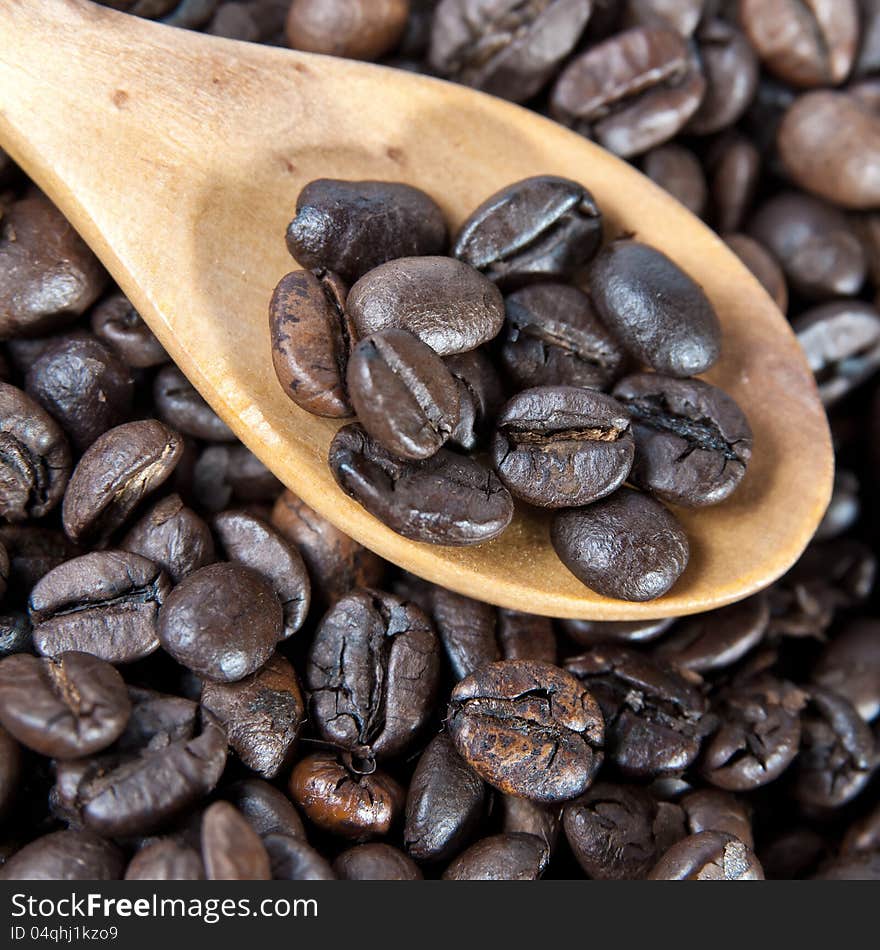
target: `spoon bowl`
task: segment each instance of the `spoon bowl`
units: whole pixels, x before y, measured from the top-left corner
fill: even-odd
[[[742,264],[705,225],[634,169],[575,133],[522,108],[453,84],[377,66],[215,38],[158,25],[78,0],[5,0],[0,11],[0,144],[44,190],[88,242],[180,368],[229,427],[289,488],[338,527],[385,558],[442,586],[501,606],[558,617],[623,620],[682,615],[723,606],[764,588],[789,568],[812,537],[830,498],[833,459],[827,421],[805,358],[785,318]],[[339,422],[310,415],[289,402],[273,374],[266,307],[277,280],[295,267],[283,240],[300,188],[316,177],[393,180],[421,187],[444,208],[452,233],[475,206],[502,186],[536,173],[565,176],[587,185],[603,210],[611,235],[629,232],[669,255],[702,285],[718,312],[724,329],[722,360],[705,377],[731,394],[744,410],[754,431],[754,459],[737,493],[719,507],[677,512],[691,539],[691,564],[671,593],[647,604],[607,600],[584,587],[559,561],[549,543],[548,519],[521,509],[502,538],[473,548],[436,547],[404,540],[367,513],[336,486],[325,459]]]

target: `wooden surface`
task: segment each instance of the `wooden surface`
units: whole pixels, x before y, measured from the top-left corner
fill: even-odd
[[[244,443],[308,504],[385,558],[450,588],[501,605],[561,617],[620,619],[684,614],[727,604],[767,585],[794,562],[814,531],[830,496],[833,460],[826,420],[801,351],[786,322],[754,279],[711,231],[633,169],[574,133],[522,109],[450,84],[370,65],[221,40],[154,24],[76,0],[0,0],[0,143],[39,183],[89,242],[186,375]],[[407,541],[383,526],[337,489],[324,460],[336,423],[305,414],[288,401],[274,378],[270,357],[266,306],[276,281],[294,266],[285,249],[284,233],[301,187],[315,177],[397,180],[420,186],[439,201],[453,228],[486,196],[510,182],[541,172],[579,179],[594,192],[614,231],[627,230],[670,255],[702,284],[721,315],[725,333],[723,359],[707,377],[737,398],[755,430],[754,458],[741,488],[727,504],[695,513],[680,512],[693,544],[690,567],[669,596],[645,605],[610,601],[588,591],[560,564],[548,543],[546,521],[521,514],[501,539],[473,549],[438,548]]]

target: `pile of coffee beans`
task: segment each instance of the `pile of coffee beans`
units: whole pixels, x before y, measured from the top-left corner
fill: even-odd
[[[688,564],[688,539],[675,517],[659,500],[692,508],[716,504],[730,496],[744,475],[753,448],[749,424],[731,396],[692,375],[711,369],[721,353],[721,325],[701,288],[663,253],[628,236],[602,247],[603,215],[589,190],[571,180],[545,175],[514,182],[487,198],[462,224],[449,249],[443,212],[424,191],[399,183],[316,180],[302,190],[286,237],[291,255],[306,269],[283,276],[268,306],[274,365],[279,382],[294,404],[321,416],[358,418],[340,429],[329,448],[329,465],[343,490],[399,534],[416,541],[447,545],[473,545],[499,537],[513,519],[513,501],[554,511],[550,538],[560,558],[586,585],[606,596],[636,601],[657,599],[674,585]]]
[[[395,3],[372,0],[157,0],[127,6],[184,26],[282,44],[307,22],[316,47],[450,76],[550,110],[613,147],[655,139],[634,161],[723,233],[793,320],[828,408],[839,465],[832,503],[812,544],[796,566],[769,590],[725,609],[687,618],[634,622],[559,621],[491,607],[401,573],[338,531],[279,484],[200,399],[68,223],[0,152],[0,878],[5,879],[604,879],[874,878],[880,877],[880,601],[876,591],[880,422],[880,215],[864,156],[876,152],[880,9],[872,0],[835,0],[834,4],[705,0],[453,0]],[[460,404],[475,406],[448,439],[465,460],[506,397],[491,381],[499,375],[518,391],[555,384],[606,390],[623,377],[610,336],[571,286],[531,282],[505,289],[505,325],[488,364],[480,350],[436,357],[452,372]],[[334,346],[344,289],[304,270],[305,292],[335,303],[313,346]],[[564,313],[600,359],[588,367],[573,358],[568,336],[534,328],[547,309]],[[393,333],[365,379],[382,379],[384,355],[411,354]],[[638,374],[614,399],[642,399],[655,375]],[[325,382],[311,394],[327,410],[349,398]],[[593,102],[562,93],[595,77]],[[649,497],[626,489],[618,503]]]

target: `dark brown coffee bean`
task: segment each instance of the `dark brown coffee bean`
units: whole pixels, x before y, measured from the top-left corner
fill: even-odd
[[[0,600],[2,600],[6,592],[10,569],[10,563],[8,553],[0,541]]]
[[[846,699],[852,704],[863,719],[869,722],[880,716],[880,628],[875,620],[865,618],[851,622],[838,633],[824,649],[813,669],[812,679],[820,685]]]
[[[514,610],[499,609],[498,614],[497,636],[500,645],[502,658],[508,660],[533,660],[555,665],[557,657],[556,639],[550,619]]]
[[[287,231],[287,246],[292,256],[305,268],[327,270],[337,273],[347,284],[352,284],[369,271],[393,259],[443,253],[447,236],[444,216],[432,198],[419,189],[400,183],[369,181],[346,181],[321,179],[311,182],[301,191],[297,201],[296,214]]]
[[[290,791],[293,799],[311,821],[320,828],[333,834],[355,840],[365,840],[386,835],[402,811],[404,800],[404,791],[396,781],[380,770],[364,773],[355,771],[350,760],[326,752],[318,753],[301,760],[294,768],[290,778]]]
[[[690,792],[681,799],[681,806],[687,817],[688,831],[692,834],[708,831],[723,832],[731,835],[739,840],[750,849],[754,848],[751,818],[751,813],[749,807],[729,793],[714,789],[707,788]]]
[[[705,90],[705,81],[682,36],[669,29],[639,27],[619,34],[593,47],[570,62],[555,84],[551,99],[551,112],[560,122],[595,140],[604,147],[623,157],[637,155],[670,139],[687,123],[699,106]]]
[[[159,567],[152,562],[135,554],[119,551],[105,551],[88,554],[63,563],[45,575],[31,592],[29,607],[35,647],[40,654],[54,657],[69,651],[88,653],[114,664],[133,662],[154,652],[158,647],[157,616],[170,591],[169,581]]]
[[[346,301],[346,311],[361,337],[391,328],[408,330],[442,356],[468,351],[494,338],[501,328],[504,318],[503,298],[497,288],[474,268],[454,258],[428,256],[400,258],[379,266],[360,279],[352,288]]]
[[[25,595],[48,572],[62,563],[83,553],[59,530],[31,523],[0,526],[0,542],[6,550],[9,560],[9,571],[8,582],[10,589],[19,590]]]
[[[446,357],[443,362],[452,375],[458,389],[459,403],[458,419],[449,439],[451,443],[469,452],[475,449],[486,440],[491,422],[504,399],[502,385],[494,366],[483,352],[478,349]]]
[[[699,107],[687,126],[688,131],[700,135],[716,133],[736,123],[748,108],[756,92],[759,75],[759,61],[745,35],[724,19],[709,19],[704,22],[696,34],[701,68],[706,80],[706,91]]]
[[[0,868],[0,880],[15,881],[35,880],[40,881],[79,881],[120,880],[124,866],[123,854],[114,844],[88,831],[80,830],[65,830],[51,833],[38,838],[20,850]]]
[[[339,430],[330,446],[329,463],[335,479],[345,492],[394,531],[412,540],[458,546],[481,543],[499,536],[508,527],[513,515],[513,504],[510,494],[493,473],[477,461],[441,449],[432,457],[421,462],[405,462],[395,458],[370,439],[360,426],[348,425]]]
[[[718,231],[722,233],[742,230],[756,193],[762,169],[761,154],[751,140],[737,134],[727,134],[709,154],[708,163],[710,174],[710,188],[713,210],[713,219]]]
[[[104,433],[88,448],[73,471],[64,498],[62,513],[66,533],[75,542],[104,540],[125,522],[131,512],[146,495],[157,488],[169,477],[181,456],[184,446],[179,436],[156,420],[142,420],[121,425]]]
[[[273,363],[278,380],[287,395],[300,407],[316,415],[338,418],[349,416],[353,413],[346,393],[346,366],[351,348],[354,344],[354,334],[344,310],[347,290],[341,279],[331,272],[295,271],[283,277],[274,291],[269,310]]]
[[[880,803],[863,817],[852,823],[848,828],[841,845],[842,854],[868,853],[880,850]]]
[[[502,658],[496,631],[496,613],[493,607],[485,603],[471,599],[439,587],[432,587],[429,596],[429,610],[457,682],[478,668]]]
[[[333,868],[340,880],[422,880],[423,876],[415,862],[404,853],[385,843],[371,843],[356,846],[344,852],[334,861]]]
[[[706,0],[625,0],[623,5],[625,9],[623,22],[627,26],[639,25],[650,26],[665,26],[673,28],[683,37],[691,36],[699,23]]]
[[[271,873],[269,857],[260,838],[243,816],[229,803],[221,801],[213,804],[205,811],[202,821],[201,837],[202,853],[207,880],[271,880]]]
[[[580,795],[591,782],[600,764],[603,738],[603,719],[597,703],[572,676],[550,664],[510,659],[483,667],[460,682],[452,691],[447,724],[458,752],[482,778],[501,791],[548,803],[564,801]]]
[[[0,726],[0,820],[6,819],[14,805],[20,788],[23,771],[23,757],[19,746],[8,732]]]
[[[240,565],[221,563],[202,568],[190,575],[177,585],[166,598],[159,615],[158,634],[163,647],[176,660],[201,677],[226,683],[238,681],[261,668],[269,659],[283,633],[283,615],[281,605],[270,583],[254,570]]]
[[[242,444],[230,445],[212,445],[204,449],[194,466],[192,489],[196,502],[209,511],[216,512],[228,507],[234,501],[243,504],[255,502],[272,503],[284,488],[268,468]]]
[[[213,519],[213,526],[227,559],[252,569],[263,576],[272,586],[281,604],[284,617],[282,636],[286,638],[298,631],[304,622],[310,605],[311,586],[304,562],[296,548],[291,545],[265,521],[244,511],[233,510],[220,513]]]
[[[222,797],[236,807],[261,837],[277,833],[305,841],[305,833],[301,819],[289,799],[279,790],[264,780],[253,778],[246,778],[222,790]]]
[[[575,276],[595,254],[602,237],[602,214],[590,192],[577,182],[553,176],[534,176],[507,186],[486,199],[463,223],[455,239],[452,254],[482,272],[492,281],[507,286],[538,278],[564,280]]]
[[[540,877],[545,845],[538,837],[526,834],[502,834],[480,840],[457,858],[449,865],[443,875],[443,880],[535,880]]]
[[[235,683],[205,682],[201,697],[201,705],[214,714],[225,731],[232,749],[250,770],[266,778],[274,778],[289,764],[304,719],[305,707],[297,678],[292,666],[276,653],[259,671]]]
[[[107,275],[98,260],[62,215],[42,194],[33,193],[11,205],[0,221],[0,339],[46,333],[70,324],[96,300],[105,286]]]
[[[546,806],[518,796],[500,795],[500,802],[502,817],[502,826],[504,834],[529,834],[539,839],[543,845],[543,853],[540,869],[542,873],[547,869],[557,841],[561,824],[562,813],[559,806]]]
[[[639,644],[653,641],[667,631],[677,618],[662,618],[657,620],[629,621],[604,621],[564,620],[560,621],[563,630],[577,644],[588,647],[606,643],[630,643]]]
[[[0,516],[12,523],[42,517],[57,505],[65,491],[71,467],[70,450],[61,428],[33,399],[12,385],[0,381]]]
[[[635,459],[631,479],[633,483],[670,503],[690,507],[718,504],[734,492],[744,476],[751,457],[753,438],[748,421],[734,400],[721,390],[700,380],[681,380],[654,373],[627,377],[615,386],[614,395],[631,419],[635,445]]]
[[[391,757],[406,751],[426,723],[432,709],[439,679],[438,641],[429,620],[419,608],[390,594],[369,590],[354,590],[337,602],[323,618],[311,646],[305,680],[310,691],[311,720],[323,737],[362,756]]]
[[[329,862],[303,840],[278,833],[273,833],[266,836],[263,842],[270,859],[273,880],[335,880],[336,876]]]
[[[131,859],[125,872],[124,879],[128,881],[162,881],[205,880],[205,869],[199,852],[168,837],[142,849]]]
[[[551,528],[551,539],[556,553],[578,579],[603,596],[635,601],[652,600],[665,594],[680,577],[688,563],[689,547],[686,535],[675,517],[656,500],[624,487],[611,496],[586,508],[565,510],[555,515]]]
[[[593,301],[602,319],[632,356],[659,372],[674,376],[689,376],[704,372],[716,362],[720,354],[721,328],[715,310],[701,288],[671,260],[659,251],[636,240],[616,240],[602,251],[592,266],[590,284]]]
[[[784,315],[788,308],[788,290],[784,273],[773,255],[757,241],[747,235],[738,233],[728,233],[722,235],[728,246],[735,253],[762,285]]]
[[[348,392],[359,421],[370,435],[393,454],[408,459],[422,459],[431,456],[449,439],[457,424],[459,409],[459,390],[450,372],[441,359],[430,347],[408,331],[390,328],[360,340],[352,352],[347,371]]]
[[[154,382],[153,393],[154,402],[157,411],[162,420],[173,429],[183,434],[208,441],[234,441],[235,437],[229,428],[212,410],[178,368],[173,365],[165,367],[158,373]]]
[[[764,880],[763,871],[754,853],[739,840],[728,834],[715,831],[707,831],[684,838],[667,851],[648,875],[649,880]]]
[[[403,33],[409,12],[409,0],[294,0],[287,15],[285,30],[288,43],[292,48],[354,59],[377,60],[396,46]]]
[[[169,358],[164,349],[122,292],[115,292],[105,299],[91,311],[91,328],[96,337],[112,349],[127,366],[138,369],[148,368],[166,363]]]
[[[683,204],[695,215],[702,216],[705,212],[708,194],[708,187],[700,161],[693,152],[683,146],[675,144],[665,144],[657,147],[646,153],[642,161],[642,169],[649,178]]]

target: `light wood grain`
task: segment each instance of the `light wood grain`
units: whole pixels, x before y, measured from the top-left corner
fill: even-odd
[[[792,565],[812,535],[830,496],[833,462],[827,423],[807,365],[787,323],[755,280],[712,232],[632,168],[582,138],[528,111],[455,85],[369,65],[222,40],[164,27],[75,0],[0,0],[0,142],[54,200],[88,241],[186,375],[247,446],[312,507],[380,555],[448,588],[501,605],[559,617],[624,619],[685,614],[723,605],[764,587]],[[306,414],[287,401],[272,372],[266,310],[276,280],[294,267],[282,240],[300,188],[314,177],[398,180],[421,187],[438,200],[454,228],[484,197],[510,182],[539,172],[567,176],[588,185],[607,214],[612,231],[629,231],[673,257],[704,286],[725,325],[723,360],[706,378],[729,391],[746,411],[755,433],[754,459],[739,492],[721,507],[680,515],[692,540],[692,564],[669,596],[644,605],[602,599],[582,586],[558,561],[548,543],[546,521],[522,513],[501,539],[476,548],[437,548],[404,540],[379,523],[337,489],[325,463],[326,449],[338,424]]]

